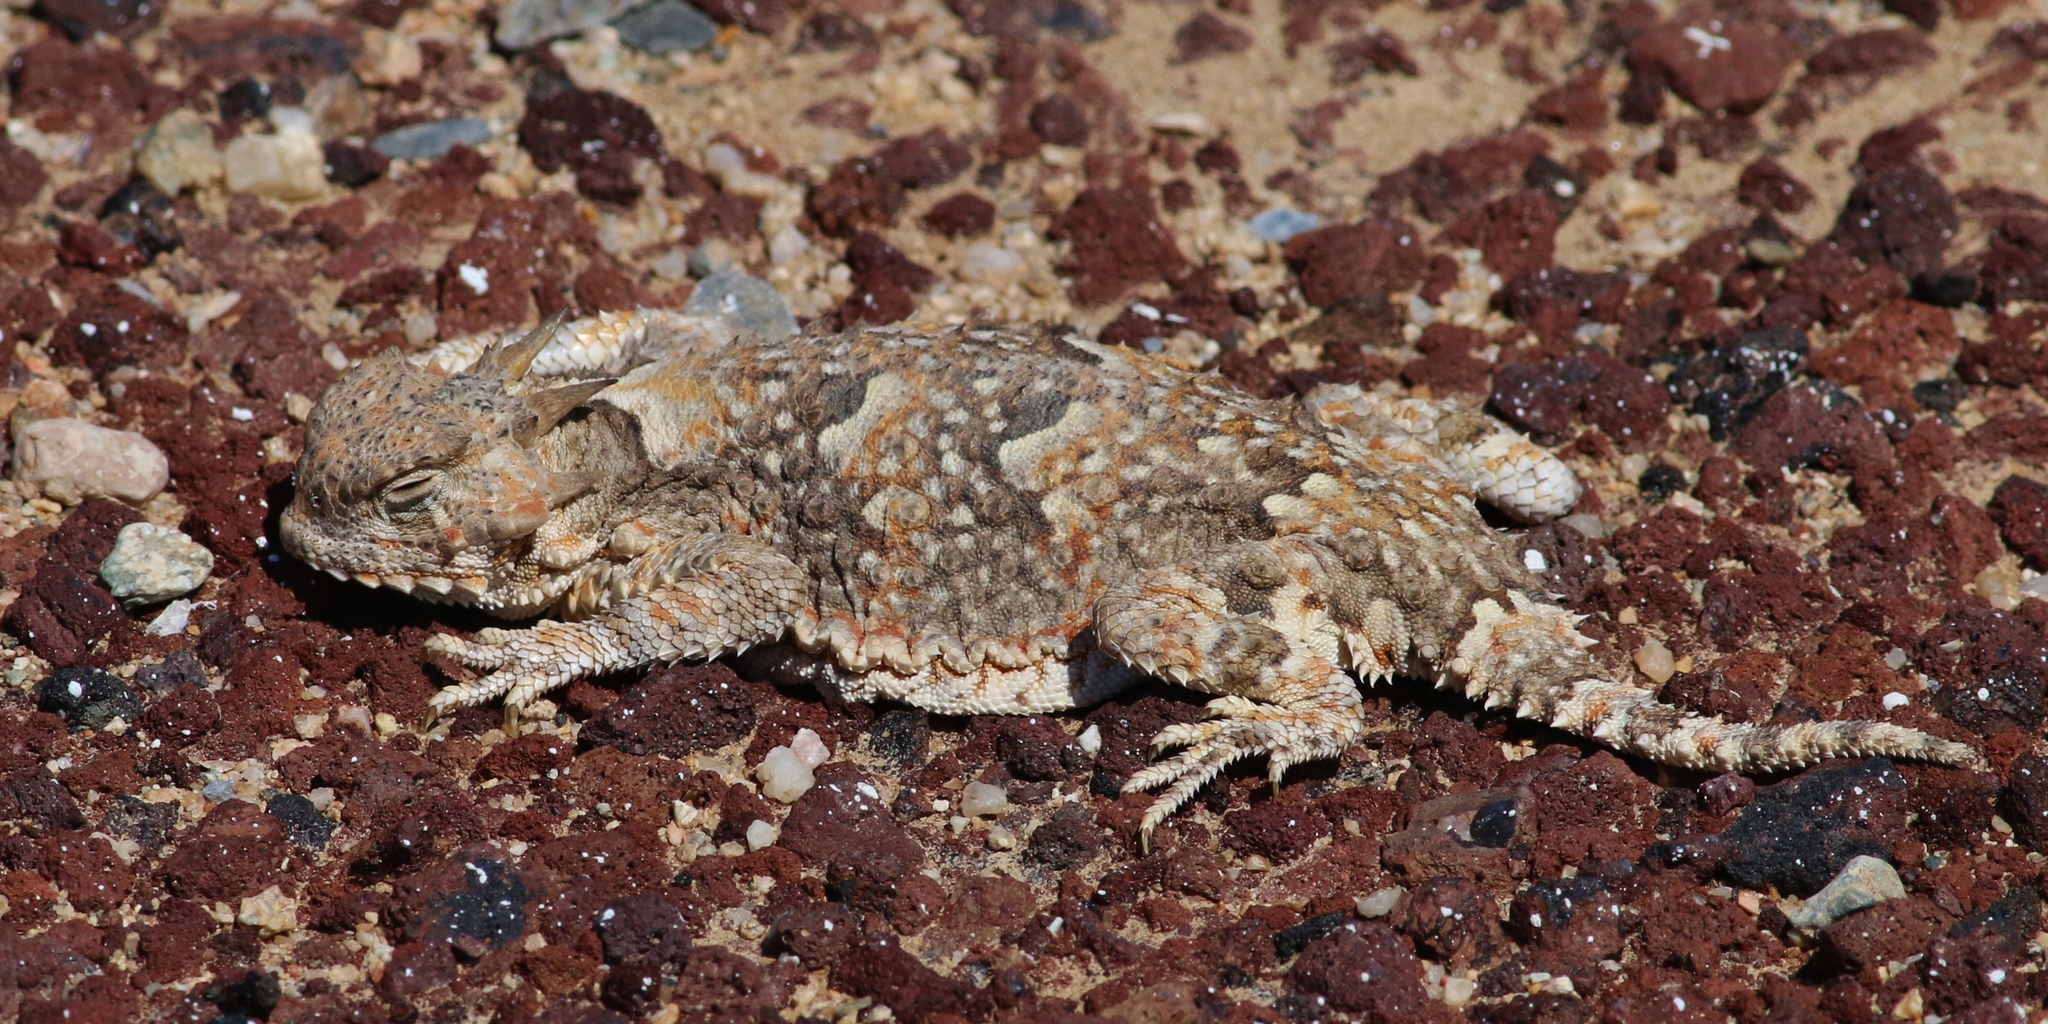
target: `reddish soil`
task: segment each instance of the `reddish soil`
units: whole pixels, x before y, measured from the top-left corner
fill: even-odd
[[[386,0],[284,5],[52,0],[2,10],[10,125],[0,145],[0,336],[11,431],[60,415],[144,434],[168,455],[171,488],[138,508],[0,481],[0,1018],[28,1021],[960,1021],[2011,1022],[2048,1020],[2042,890],[2048,829],[2048,177],[2039,148],[2048,29],[2010,0],[1627,2],[719,0],[716,51],[652,58],[605,29],[515,53],[488,42],[504,4]],[[1195,696],[1156,684],[1062,717],[960,719],[842,703],[789,680],[772,654],[574,685],[517,740],[481,707],[419,733],[426,698],[459,670],[420,654],[431,632],[486,624],[308,573],[274,543],[308,404],[354,359],[548,316],[686,302],[696,248],[774,283],[806,325],[1061,319],[1284,399],[1331,380],[1475,402],[1561,452],[1589,486],[1573,518],[1516,532],[1613,669],[1698,712],[1755,722],[1877,717],[1977,746],[1990,772],[1852,759],[1773,776],[1712,778],[1638,762],[1410,683],[1367,695],[1368,741],[1271,789],[1261,764],[1240,765],[1139,846],[1144,797],[1118,795],[1160,727],[1200,715]],[[232,192],[216,177],[168,197],[135,173],[135,145],[169,116],[221,147],[295,106],[317,111],[325,186],[289,200]],[[217,559],[188,627],[158,636],[96,576],[119,528],[144,518],[185,531]],[[1804,933],[1787,914],[1858,854],[1894,864],[1907,894]],[[833,751],[813,788],[787,807],[759,794],[753,769],[806,728]],[[367,143],[417,121],[475,116],[493,137],[428,161],[390,160]],[[1003,788],[1010,807],[985,820],[956,817],[967,783]],[[1316,216],[1291,238],[1257,238],[1247,222],[1278,207]]]

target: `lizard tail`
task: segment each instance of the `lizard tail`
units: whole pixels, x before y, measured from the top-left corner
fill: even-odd
[[[1965,745],[1940,739],[1917,730],[1876,721],[1822,721],[1780,726],[1732,723],[1716,717],[1695,715],[1658,700],[1652,692],[1599,677],[1572,682],[1567,696],[1542,717],[1559,729],[1593,738],[1662,763],[1723,771],[1776,771],[1843,756],[1888,756],[1978,768],[1984,764],[1978,752]]]
[[[1732,723],[1716,717],[1697,715],[1663,702],[1650,690],[1606,678],[1584,651],[1595,643],[1576,631],[1574,617],[1562,609],[1510,591],[1511,610],[1488,598],[1474,607],[1475,622],[1458,644],[1444,683],[1461,676],[1466,694],[1490,707],[1512,706],[1518,715],[1669,765],[1724,771],[1775,771],[1842,756],[1889,756],[1974,768],[1985,767],[1981,755],[1971,747],[1908,728],[1875,721],[1828,721],[1779,726]]]

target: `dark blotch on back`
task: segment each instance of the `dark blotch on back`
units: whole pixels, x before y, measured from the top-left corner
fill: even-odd
[[[817,426],[820,430],[851,418],[857,413],[865,400],[868,383],[884,371],[872,368],[860,374],[830,377],[821,382],[814,407]]]
[[[1007,423],[999,439],[1004,441],[1033,434],[1057,424],[1064,415],[1070,403],[1069,397],[1049,388],[1033,390],[1020,396],[1013,402],[1003,403]]]

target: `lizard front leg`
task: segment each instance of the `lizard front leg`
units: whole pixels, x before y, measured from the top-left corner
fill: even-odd
[[[576,679],[684,659],[705,659],[777,638],[787,629],[806,592],[804,575],[792,561],[753,540],[717,535],[688,538],[644,559],[636,572],[622,578],[618,596],[604,611],[573,621],[544,620],[526,629],[483,629],[472,639],[437,634],[425,647],[487,674],[472,682],[442,689],[429,700],[429,720],[441,713],[503,696],[508,724],[516,721],[517,708]]]

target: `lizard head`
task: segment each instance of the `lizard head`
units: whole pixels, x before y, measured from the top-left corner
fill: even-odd
[[[539,390],[516,388],[534,358],[562,324],[559,315],[526,336],[495,345],[466,370],[452,373],[413,364],[397,351],[383,352],[367,360],[323,394],[306,423],[305,447],[296,467],[296,496],[281,518],[280,539],[289,554],[338,578],[393,588],[437,603],[458,603],[509,616],[536,614],[572,583],[568,574],[549,571],[532,557],[533,538],[557,509],[591,488],[591,476],[554,465],[536,444],[567,415],[613,381],[600,379]]]

